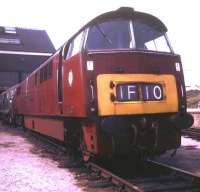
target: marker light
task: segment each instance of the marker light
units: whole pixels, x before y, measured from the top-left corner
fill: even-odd
[[[180,63],[178,62],[176,62],[175,65],[176,71],[181,71]]]

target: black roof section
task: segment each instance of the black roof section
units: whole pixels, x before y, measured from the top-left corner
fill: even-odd
[[[55,48],[47,34],[45,30],[31,29],[22,28],[16,27],[8,27],[0,26],[0,51],[10,51],[23,52],[42,53],[53,53],[55,52]]]

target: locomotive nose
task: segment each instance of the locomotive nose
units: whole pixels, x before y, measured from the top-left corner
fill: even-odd
[[[97,76],[97,91],[98,109],[98,113],[100,116],[117,115],[138,115],[145,114],[168,113],[178,113],[178,97],[177,93],[176,80],[174,75],[166,74],[161,75],[147,74],[101,74]]]
[[[188,113],[183,113],[185,114],[177,114],[172,116],[171,118],[171,122],[174,123],[177,128],[184,129],[188,128],[192,126],[194,122],[194,119],[192,115]]]

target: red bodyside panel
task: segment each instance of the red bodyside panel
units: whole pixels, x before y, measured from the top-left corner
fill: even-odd
[[[60,116],[86,117],[86,109],[85,87],[82,64],[81,54],[77,54],[71,58],[66,61],[63,61],[62,84],[63,98],[63,102],[58,102],[58,73],[59,57],[60,56],[56,55],[53,60],[53,64],[52,77],[42,82],[40,82],[38,77],[38,82],[39,83],[35,84],[35,78],[34,73],[26,80],[21,84],[21,92],[16,98],[16,106],[18,110],[18,113],[26,115],[46,115]],[[38,75],[41,72],[38,70]]]
[[[47,135],[51,137],[55,138],[59,140],[64,141],[64,127],[63,122],[62,120],[46,119],[41,118],[25,117],[24,122],[25,123],[25,127],[33,130],[45,135]]]
[[[35,96],[36,100],[36,104],[38,107],[36,114],[43,115],[57,115],[58,113],[60,114],[58,109],[57,94],[57,64],[58,60],[57,56],[56,56],[53,61],[52,77],[46,81],[45,81],[41,83],[39,82],[36,88]]]
[[[58,59],[58,55],[56,55],[53,60],[52,71],[52,77],[42,82],[41,83],[39,78],[40,72],[40,70],[37,71],[38,75],[37,83],[35,83],[35,75],[33,74],[20,84],[20,94],[16,94],[15,104],[17,112],[17,113],[25,115],[60,115],[62,111],[59,107],[63,107],[58,103],[57,92],[57,77]]]
[[[85,86],[85,79],[83,75],[83,67],[81,56],[81,54],[77,54],[71,58],[66,61],[64,61],[64,72],[63,76],[64,82],[63,80],[64,89],[64,93],[63,114],[66,116],[81,117],[85,117],[86,115],[86,109]]]

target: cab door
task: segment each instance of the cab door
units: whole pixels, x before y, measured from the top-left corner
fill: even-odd
[[[61,114],[63,114],[63,68],[62,55],[62,51],[60,51],[59,56],[59,60],[57,68],[57,98],[59,110],[60,115]]]
[[[84,66],[82,52],[82,47],[84,39],[84,32],[81,32],[73,38],[68,44],[65,49],[66,49],[64,56],[63,67],[63,84],[64,88],[63,97],[63,112],[66,116],[75,117],[81,117],[85,116],[85,95],[84,74],[83,76],[84,70]]]

